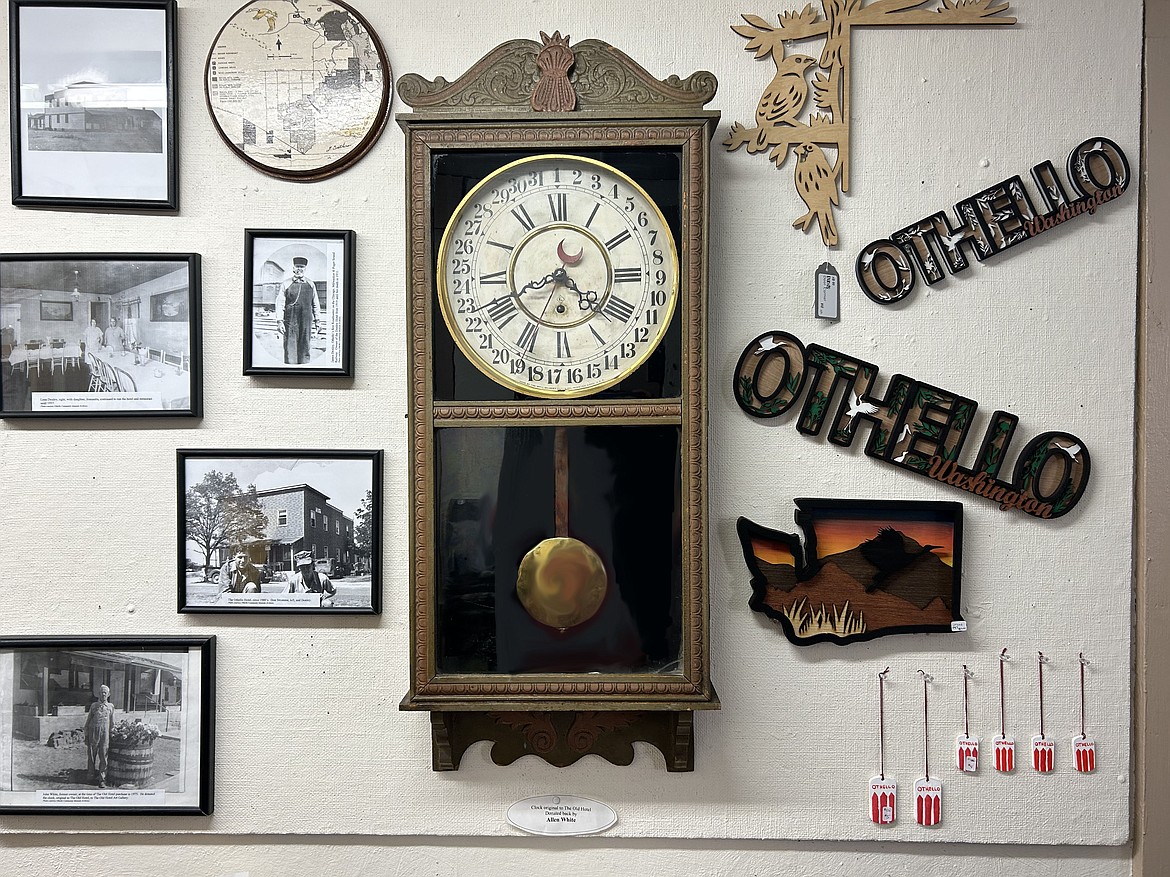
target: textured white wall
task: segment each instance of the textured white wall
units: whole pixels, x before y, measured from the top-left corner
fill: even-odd
[[[701,873],[891,873],[1121,875],[1130,871],[1126,850],[776,843],[780,839],[1122,844],[1129,837],[1130,537],[1136,187],[1092,218],[1080,218],[889,310],[867,302],[852,281],[852,259],[864,244],[1047,158],[1058,167],[1081,139],[1100,134],[1116,139],[1137,169],[1141,3],[1021,0],[1017,28],[854,32],[854,182],[838,216],[842,245],[832,253],[789,227],[803,209],[791,188],[791,164],[776,172],[762,157],[713,151],[711,379],[711,561],[713,672],[725,709],[697,718],[696,772],[670,776],[650,749],[624,770],[590,759],[560,771],[530,759],[499,769],[478,746],[455,774],[431,773],[426,717],[396,711],[407,680],[402,136],[395,125],[357,167],[327,182],[299,186],[262,177],[231,156],[210,127],[200,81],[206,49],[232,4],[193,0],[180,8],[182,213],[173,217],[101,216],[0,207],[0,250],[192,250],[204,254],[205,419],[191,426],[36,422],[0,424],[0,564],[19,593],[0,621],[4,633],[216,633],[219,637],[216,815],[208,819],[4,818],[0,871],[144,874],[318,873],[456,873],[524,867],[597,874],[630,863],[651,874],[688,861]],[[1055,523],[1001,513],[977,498],[966,504],[964,603],[969,635],[890,638],[859,646],[797,649],[746,608],[748,583],[732,524],[739,513],[775,527],[791,522],[791,498],[806,495],[966,500],[961,494],[796,432],[789,417],[771,425],[746,419],[724,388],[747,339],[777,328],[954,391],[981,402],[976,434],[997,406],[1022,417],[1015,449],[1048,428],[1077,433],[1093,452],[1093,482],[1077,510]],[[180,617],[174,613],[174,448],[299,446],[386,448],[385,614],[374,619]],[[658,75],[712,69],[725,122],[748,120],[771,73],[728,28],[742,10],[771,15],[780,10],[691,0],[662,4],[504,2],[360,4],[386,44],[395,72],[454,77],[498,42],[550,29],[611,41]],[[352,385],[239,375],[243,227],[351,227],[358,233],[358,374]],[[146,839],[123,848],[111,839],[32,834],[147,831],[259,834],[509,835],[502,812],[517,797],[557,791],[594,796],[619,810],[614,836],[679,839],[552,843],[326,839]],[[973,730],[989,740],[997,707],[994,654],[1011,649],[1010,728],[1022,743],[1036,730],[1034,650],[1049,652],[1047,728],[1061,743],[1058,774],[960,777],[947,767],[961,719],[959,665],[974,666]],[[900,825],[879,833],[865,820],[863,786],[875,769],[873,673],[889,665],[888,767],[905,789]],[[946,824],[930,833],[911,824],[905,793],[922,770],[916,667],[933,671],[932,759],[947,784]],[[1094,661],[1089,710],[1102,755],[1097,775],[1074,776],[1066,757],[1076,715],[1075,653],[1083,648]],[[811,318],[811,271],[827,257],[843,275],[843,321],[831,327]]]

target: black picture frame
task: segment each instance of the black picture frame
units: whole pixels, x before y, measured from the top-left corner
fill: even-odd
[[[40,320],[46,322],[54,321],[57,322],[73,322],[73,303],[70,301],[46,301],[42,300],[39,302]]]
[[[249,376],[278,375],[352,378],[354,372],[355,232],[347,230],[246,229],[244,235],[243,374]],[[308,363],[288,363],[289,357],[298,355],[293,346],[297,342],[290,333],[280,331],[280,326],[288,326],[277,310],[288,286],[294,259],[307,259],[305,279],[317,288],[316,302],[322,316],[303,340],[310,349]]]
[[[10,90],[10,133],[12,202],[15,206],[134,212],[177,211],[179,207],[176,0],[9,0]],[[79,10],[104,11],[123,20],[137,12],[160,11],[165,15],[156,48],[163,54],[158,83],[97,84],[85,81],[61,84],[56,91],[46,93],[46,108],[68,109],[65,113],[39,113],[39,125],[22,104],[22,59],[34,55],[31,47],[21,42],[36,28],[27,21],[22,28],[22,10],[60,9],[67,21],[54,31],[58,52],[62,34],[69,34],[68,18],[76,18]],[[82,101],[92,97],[100,89],[105,89],[107,103],[111,95],[128,100],[125,108],[101,107],[102,117],[92,123]],[[101,30],[91,26],[78,28],[85,38],[93,39],[91,51],[106,59],[114,53],[107,50]],[[109,27],[123,34],[146,31],[129,20],[110,21]],[[153,109],[142,95],[151,86],[165,98],[165,107]],[[68,179],[84,179],[93,190],[90,194],[77,194],[74,186],[53,184]],[[35,133],[45,143],[65,144],[67,149],[27,148]],[[83,175],[67,157],[78,152],[89,153]],[[123,66],[141,76],[141,58],[126,58]],[[70,58],[83,58],[89,46],[71,46]],[[44,69],[45,83],[28,83],[50,88],[53,74]],[[156,128],[161,161],[144,160],[143,156],[156,155]],[[126,184],[140,174],[138,192]],[[127,56],[141,56],[141,50],[116,53]],[[33,157],[33,153],[52,153],[55,158]],[[140,102],[148,104],[141,108],[128,105]],[[54,138],[44,132],[59,131]]]
[[[193,253],[0,253],[0,305],[19,306],[17,323],[0,326],[0,418],[202,417],[201,257]],[[72,329],[39,327],[35,305],[44,289],[54,287],[75,293],[73,317]],[[155,287],[170,295],[186,289],[186,321],[150,319]],[[93,323],[114,321],[120,330],[113,339]]]
[[[268,449],[178,449],[176,490],[178,611],[182,613],[376,615],[382,610],[382,450]],[[326,574],[331,583],[298,581],[294,556],[305,550],[312,552],[315,572]],[[209,520],[222,511],[224,499],[244,502],[233,511],[234,533]],[[363,554],[356,542],[363,516],[368,535],[368,550]],[[238,569],[235,558],[242,551],[248,555],[246,566]],[[255,488],[258,476],[271,487]],[[197,505],[188,513],[191,503],[207,503],[202,512]],[[368,481],[362,464],[368,464]]]
[[[210,816],[214,808],[215,658],[216,636],[8,636],[0,639],[0,726],[9,732],[0,735],[0,786],[6,777],[8,788],[0,788],[0,814],[177,815]],[[59,714],[65,703],[95,697],[99,678],[108,679],[116,724],[119,701],[125,722],[136,712],[146,726],[165,719],[165,729],[150,747],[149,768],[137,755],[123,761],[113,755],[103,781],[110,780],[106,787],[99,787],[88,767],[89,743],[83,738],[79,745],[73,723],[86,722],[80,732],[85,736],[88,712],[82,713],[74,705],[66,715]],[[177,790],[142,787],[145,770],[154,771],[156,741],[170,741],[169,749],[186,753],[186,760],[178,760],[172,752],[163,756],[186,765],[185,769],[156,779],[153,771],[148,778],[161,785],[179,785]],[[26,669],[39,661],[44,681],[52,664],[53,675],[79,680],[78,691],[58,685],[51,689],[46,681],[26,690],[22,684]],[[158,673],[153,681],[156,691],[144,691],[128,668],[166,670],[170,685]],[[59,769],[57,776],[17,774],[18,761],[34,768],[48,764]],[[164,664],[147,656],[170,653],[189,656],[183,664]],[[65,789],[13,789],[21,779],[27,785],[30,779]],[[185,674],[198,672],[198,697],[186,698],[194,683]],[[61,804],[43,802],[55,791],[65,792]],[[74,653],[66,666],[59,653]],[[145,652],[136,662],[133,652]],[[78,665],[91,668],[78,673]],[[60,769],[61,762],[74,765]],[[117,798],[129,801],[119,806]]]

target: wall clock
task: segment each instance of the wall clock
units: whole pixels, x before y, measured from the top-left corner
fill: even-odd
[[[693,768],[693,712],[719,706],[708,672],[706,532],[705,315],[709,145],[719,114],[702,109],[717,89],[710,72],[659,80],[606,42],[541,34],[541,41],[514,40],[496,47],[455,82],[408,75],[399,80],[399,95],[415,112],[398,116],[407,140],[410,444],[413,483],[411,535],[411,687],[401,707],[431,712],[433,768],[453,771],[472,742],[490,740],[493,761],[504,765],[530,753],[562,767],[592,752],[620,765],[632,762],[636,740],[657,746],[671,771]]]

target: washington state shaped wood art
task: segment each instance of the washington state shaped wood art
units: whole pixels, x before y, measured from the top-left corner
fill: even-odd
[[[791,149],[796,153],[793,184],[808,210],[792,223],[807,233],[815,220],[826,246],[835,246],[839,241],[833,208],[839,205],[840,193],[849,191],[851,117],[849,103],[851,28],[863,26],[953,26],[1014,25],[1017,19],[1002,15],[1010,5],[996,0],[876,0],[866,5],[863,0],[820,0],[823,14],[808,2],[801,11],[782,12],[776,25],[756,15],[742,14],[745,25],[732,25],[732,30],[749,41],[744,48],[760,60],[769,56],[777,69],[757,105],[754,128],[735,122],[723,144],[730,152],[746,146],[749,155],[766,151],[778,169],[784,165]],[[824,42],[819,58],[804,54],[787,55],[787,44],[823,38]],[[837,154],[833,162],[821,147],[828,147]],[[811,90],[813,107],[807,107]]]
[[[951,632],[959,621],[962,548],[962,504],[951,502],[899,501],[797,498],[795,519],[804,537],[771,529],[740,516],[736,526],[751,579],[750,608],[780,623],[788,639],[797,646],[829,641],[841,645],[899,633]]]

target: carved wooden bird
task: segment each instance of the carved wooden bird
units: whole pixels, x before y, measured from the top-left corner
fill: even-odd
[[[830,165],[829,160],[819,145],[808,143],[802,143],[796,147],[797,162],[795,167],[794,180],[798,193],[808,208],[807,212],[793,222],[793,226],[807,232],[814,219],[818,222],[824,243],[829,246],[837,245],[838,237],[831,205],[839,205],[839,195],[837,187],[837,169]]]
[[[769,84],[759,102],[756,113],[757,124],[762,129],[779,125],[790,125],[795,123],[804,108],[808,95],[809,87],[804,74],[817,60],[806,55],[795,55],[781,59],[775,59],[777,67],[777,72]]]

